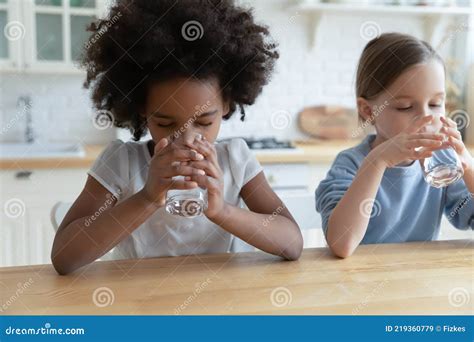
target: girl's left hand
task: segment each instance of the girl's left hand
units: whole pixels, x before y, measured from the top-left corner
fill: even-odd
[[[447,135],[447,140],[446,144],[452,147],[455,151],[459,157],[463,168],[465,172],[469,169],[472,169],[474,166],[473,158],[472,157],[462,140],[462,136],[457,127],[457,123],[451,119],[446,117],[440,117],[443,124],[443,127],[440,132]]]
[[[195,175],[187,177],[185,179],[194,181],[202,188],[206,188],[208,193],[208,206],[205,215],[212,221],[217,220],[218,216],[224,212],[225,206],[223,191],[223,174],[219,165],[215,146],[204,138],[198,139],[188,145],[188,146],[204,156],[204,160],[200,161],[188,161],[189,165],[191,166],[205,171],[206,175]]]

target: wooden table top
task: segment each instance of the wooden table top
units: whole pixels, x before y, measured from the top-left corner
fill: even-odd
[[[343,314],[347,315],[388,314],[472,314],[474,310],[474,270],[474,239],[449,241],[360,246],[352,257],[344,260],[334,258],[326,248],[306,249],[299,261],[288,262],[264,253],[221,254],[130,260],[96,262],[68,276],[58,276],[51,265],[28,266],[0,268],[0,314],[36,314],[41,315],[64,314],[251,314]]]

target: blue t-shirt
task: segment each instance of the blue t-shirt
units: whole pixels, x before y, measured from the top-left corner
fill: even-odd
[[[361,244],[376,243],[392,243],[412,241],[426,241],[435,240],[439,233],[441,220],[443,212],[455,228],[466,230],[474,228],[474,199],[462,179],[447,187],[439,189],[432,187],[425,182],[420,162],[416,161],[408,166],[404,166],[389,168],[385,171],[375,199],[372,211],[367,213],[368,202],[357,203],[363,213],[370,216],[368,227]],[[362,143],[357,146],[339,153],[325,179],[321,182],[316,190],[316,209],[322,216],[323,230],[326,235],[329,218],[333,210],[350,186],[363,161],[370,151],[370,144],[375,139],[375,135],[369,135]],[[455,152],[451,150],[442,150],[434,152],[434,158],[453,158],[449,154]]]

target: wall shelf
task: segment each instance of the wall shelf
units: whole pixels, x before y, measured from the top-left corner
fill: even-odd
[[[450,7],[432,6],[406,6],[384,5],[358,5],[342,4],[320,3],[312,3],[307,1],[303,1],[294,7],[297,11],[314,12],[347,12],[378,13],[401,14],[426,15],[434,15],[438,14],[449,15],[466,15],[473,14],[474,7],[458,7],[454,6]]]
[[[384,5],[367,5],[345,4],[319,3],[303,0],[298,4],[291,7],[291,10],[300,13],[306,13],[311,15],[313,23],[312,42],[313,49],[316,45],[316,40],[321,19],[325,14],[339,14],[343,15],[352,14],[365,14],[372,15],[376,14],[385,15],[403,15],[420,16],[424,21],[424,25],[425,35],[424,39],[431,42],[434,34],[435,28],[443,21],[454,19],[466,18],[466,23],[470,16],[474,15],[474,7],[460,7],[422,6],[406,6]]]

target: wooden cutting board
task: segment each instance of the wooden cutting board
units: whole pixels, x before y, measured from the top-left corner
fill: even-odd
[[[325,139],[346,139],[359,138],[367,133],[366,131],[359,122],[357,113],[354,109],[350,109],[338,106],[316,106],[305,108],[298,116],[298,121],[300,129],[305,133],[314,138]]]

